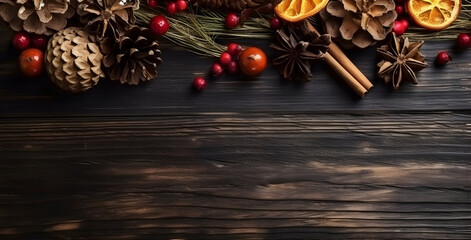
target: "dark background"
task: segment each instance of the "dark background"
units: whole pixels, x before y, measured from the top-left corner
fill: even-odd
[[[0,239],[319,239],[471,239],[471,51],[459,52],[453,50],[454,41],[428,42],[422,47],[430,67],[419,73],[419,85],[405,83],[396,91],[376,78],[375,48],[359,51],[348,51],[347,54],[374,83],[374,88],[361,100],[321,62],[313,68],[314,79],[306,84],[283,81],[271,65],[257,80],[230,75],[210,82],[204,92],[194,93],[190,84],[194,76],[206,73],[215,59],[195,56],[164,42],[162,46],[163,63],[159,68],[159,78],[138,86],[125,86],[104,79],[91,91],[81,94],[71,94],[60,91],[46,78],[24,79],[16,71],[16,53],[9,46],[11,33],[1,35],[0,122]],[[442,69],[432,64],[436,54],[441,49],[451,50],[454,61]],[[272,56],[266,41],[252,41],[253,45],[259,46]]]

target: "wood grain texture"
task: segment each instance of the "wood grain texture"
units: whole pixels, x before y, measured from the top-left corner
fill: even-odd
[[[37,79],[24,79],[18,75],[4,76],[0,82],[0,116],[44,116],[57,115],[61,116],[100,115],[143,115],[222,112],[335,112],[425,110],[468,110],[471,103],[471,51],[453,53],[453,63],[443,68],[437,68],[433,63],[436,53],[441,49],[453,49],[454,41],[437,42],[429,41],[422,47],[430,67],[419,73],[419,85],[405,83],[397,92],[376,78],[376,53],[374,48],[360,51],[350,51],[346,53],[375,85],[361,100],[332,72],[326,71],[327,67],[324,63],[317,63],[313,69],[314,76],[312,81],[307,83],[295,83],[282,80],[276,70],[271,65],[261,77],[254,79],[245,79],[239,76],[226,76],[210,82],[204,92],[197,94],[191,91],[191,83],[194,76],[206,74],[215,59],[199,57],[191,53],[181,51],[166,44],[162,47],[162,57],[164,61],[159,68],[159,77],[155,80],[139,86],[125,86],[115,82],[103,80],[92,90],[84,94],[68,94],[57,89],[47,78]],[[252,41],[251,44],[263,47],[269,56],[273,55],[266,41]],[[14,59],[15,52],[2,51],[5,59]]]
[[[0,237],[4,239],[283,239],[471,239],[471,114],[467,112],[423,112],[407,114],[203,114],[142,117],[4,118],[0,124],[0,206]]]

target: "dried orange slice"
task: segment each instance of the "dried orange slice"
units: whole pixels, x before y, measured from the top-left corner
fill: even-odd
[[[317,13],[325,7],[329,0],[282,0],[274,9],[275,13],[281,18],[287,21],[291,22],[295,22],[303,20]]]
[[[440,30],[444,29],[449,26],[452,22],[456,20],[460,12],[461,6],[461,0],[409,0],[407,4],[407,10],[412,19],[420,26],[432,30]]]

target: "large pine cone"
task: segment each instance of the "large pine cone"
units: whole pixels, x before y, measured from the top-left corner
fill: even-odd
[[[73,9],[69,9],[68,0],[15,0],[17,1],[9,0],[0,0],[0,15],[3,20],[8,23],[13,31],[19,31],[24,30],[32,33],[50,35],[66,27],[68,18],[72,17],[74,13]]]
[[[346,48],[356,47],[363,48],[373,45],[378,41],[384,40],[388,33],[392,31],[393,25],[397,15],[395,11],[395,4],[394,0],[335,0],[329,2],[326,7],[320,14],[325,24],[326,33],[331,35]]]
[[[156,68],[160,65],[162,61],[160,57],[161,53],[159,49],[159,45],[150,29],[136,26],[132,26],[116,43],[111,39],[107,39],[102,43],[102,47],[106,55],[103,60],[103,64],[106,68],[109,79],[118,81],[123,84],[136,85],[143,81],[149,81],[157,76],[157,72]],[[107,45],[112,47],[110,49],[106,49]]]
[[[202,7],[217,8],[223,7],[224,8],[233,10],[237,11],[241,11],[247,8],[256,8],[260,7],[264,5],[271,4],[275,5],[282,1],[280,0],[196,0],[197,4]]]
[[[70,27],[57,32],[50,40],[47,47],[45,62],[47,71],[51,80],[61,88],[74,93],[88,90],[97,84],[100,78],[105,76],[101,68],[101,63],[103,56],[98,45],[94,41],[94,36],[90,35],[81,28],[74,27]]]
[[[86,25],[85,29],[98,37],[99,40],[103,40],[106,37],[112,37],[116,40],[132,25],[135,23],[135,19],[134,10],[139,9],[139,0],[84,0],[78,7],[77,12],[81,17],[80,19],[82,23]]]

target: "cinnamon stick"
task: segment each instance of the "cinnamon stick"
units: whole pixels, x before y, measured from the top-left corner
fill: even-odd
[[[324,54],[324,59],[331,68],[347,83],[358,96],[363,97],[364,95],[367,91],[368,90],[359,83],[344,67],[335,59],[334,60],[333,56],[328,52]]]
[[[333,41],[329,46],[328,52],[335,60],[335,62],[339,63],[341,67],[349,73],[363,88],[367,90],[367,91],[371,89],[373,85],[367,78],[349,59]],[[316,34],[320,34],[315,27],[306,20],[307,26],[309,31],[315,32]],[[329,65],[334,63],[332,61]],[[353,86],[350,83],[349,86]],[[356,91],[360,91],[358,88]]]
[[[355,78],[366,90],[370,90],[373,86],[373,85],[367,78],[351,61],[334,42],[332,42],[329,47],[329,51],[328,52]]]

